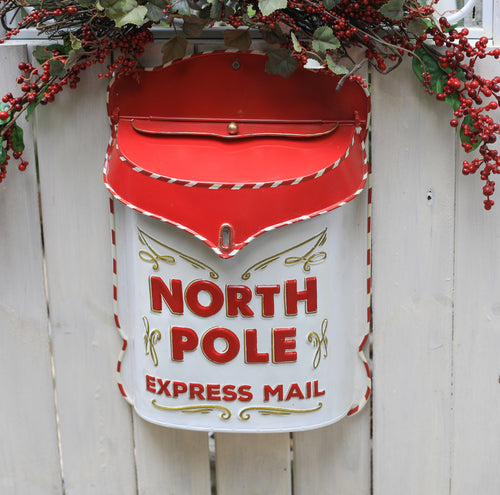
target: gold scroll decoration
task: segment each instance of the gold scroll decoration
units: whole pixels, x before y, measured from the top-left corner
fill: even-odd
[[[163,410],[170,411],[176,411],[186,413],[196,413],[207,414],[216,411],[220,411],[220,419],[225,420],[230,419],[231,415],[230,410],[222,406],[209,404],[205,405],[178,406],[173,407],[165,406],[161,405],[156,402],[156,399],[152,399],[152,404],[156,407]]]
[[[302,414],[309,413],[317,411],[322,408],[323,405],[320,401],[315,408],[307,409],[301,409],[283,408],[260,406],[251,406],[243,409],[239,412],[239,416],[243,421],[249,420],[251,416],[250,411],[255,411],[263,415],[279,415],[277,416],[296,414]]]
[[[213,268],[199,260],[173,248],[159,241],[138,227],[138,237],[140,241],[145,247],[145,249],[141,249],[138,254],[141,260],[152,264],[152,267],[156,272],[159,268],[159,261],[169,264],[174,264],[176,261],[176,257],[172,253],[176,255],[181,259],[191,264],[194,268],[208,271],[209,275],[212,279],[219,279],[219,274]]]
[[[316,347],[316,351],[313,360],[313,368],[316,369],[319,365],[322,357],[327,358],[327,348],[328,344],[327,331],[328,321],[326,318],[322,321],[321,328],[321,336],[316,332],[310,332],[308,335],[308,341],[313,343],[314,347]]]
[[[326,251],[319,251],[319,248],[324,245],[327,239],[327,227],[324,230],[312,237],[298,244],[277,253],[256,263],[247,269],[240,277],[244,280],[248,280],[253,272],[267,268],[270,264],[280,259],[296,250],[303,248],[307,250],[301,254],[293,256],[287,256],[284,260],[284,265],[289,265],[302,264],[303,271],[310,272],[311,266],[320,263],[326,259],[327,255]]]
[[[150,329],[149,322],[146,316],[143,316],[143,321],[145,328],[144,342],[145,346],[145,354],[151,356],[152,361],[155,366],[158,366],[158,358],[157,353],[155,347],[157,343],[161,340],[161,332],[155,328],[152,332]]]

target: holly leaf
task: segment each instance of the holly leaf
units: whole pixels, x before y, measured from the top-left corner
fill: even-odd
[[[12,140],[12,147],[14,151],[23,151],[25,147],[23,137],[23,130],[20,126],[15,123],[14,124],[12,130],[11,136]]]
[[[7,155],[6,150],[5,150],[3,145],[3,141],[0,141],[0,165],[1,165],[6,161]]]
[[[445,71],[444,71],[436,60],[422,48],[418,48],[420,49],[415,50],[414,55],[412,59],[412,67],[415,74],[420,81],[423,82],[423,78],[422,73],[427,72],[431,75],[431,89],[436,90],[436,85],[439,79]]]
[[[76,63],[80,61],[81,56],[85,54],[85,50],[82,48],[74,50],[73,50],[69,53],[65,63],[64,66],[66,70],[70,70],[75,64]]]
[[[37,61],[41,64],[50,59],[53,57],[52,53],[48,51],[45,47],[39,46],[37,46],[33,51],[33,55]]]
[[[258,5],[261,12],[264,16],[268,16],[277,10],[287,8],[287,0],[259,0]]]
[[[381,6],[378,11],[388,18],[396,21],[404,19],[404,4],[405,0],[388,0],[388,2]]]
[[[217,20],[218,22],[221,18],[222,12],[222,8],[223,6],[221,1],[219,0],[214,0],[208,3],[211,3],[210,12],[210,19]]]
[[[43,97],[48,88],[48,84],[45,84],[39,92],[35,101],[35,102],[30,103],[27,107],[25,117],[27,121],[28,121],[31,116]]]
[[[122,27],[128,24],[133,24],[139,26],[145,23],[145,18],[149,10],[143,5],[139,5],[133,9],[129,12],[115,19],[114,18],[116,27]]]
[[[50,75],[58,78],[62,78],[66,75],[67,71],[65,67],[65,63],[58,59],[54,59],[56,60],[51,60],[49,61],[50,69]]]
[[[340,0],[324,0],[324,7],[328,10],[330,10],[337,6],[340,2]]]
[[[229,48],[236,48],[242,51],[248,51],[251,45],[252,40],[249,31],[246,29],[233,29],[229,30],[224,30],[224,44]]]
[[[467,125],[472,129],[473,127],[474,121],[470,115],[468,115],[463,119],[462,123],[460,131],[460,138],[462,143],[467,143],[472,145],[472,147],[471,151],[473,151],[478,148],[482,141],[478,136],[476,136],[477,142],[472,143],[470,142],[471,138],[471,136],[466,136],[464,133],[463,128],[462,126]]]
[[[163,65],[173,60],[183,58],[186,53],[188,43],[186,38],[182,36],[178,35],[172,38],[163,45],[161,50],[163,55]]]
[[[278,24],[276,24],[273,29],[268,26],[264,25],[260,28],[260,32],[264,41],[269,44],[281,44],[289,42],[287,38]]]
[[[326,59],[329,70],[335,74],[340,75],[344,75],[349,73],[350,72],[348,68],[340,64],[337,64],[333,59],[330,54],[327,54]]]
[[[147,12],[146,17],[153,22],[159,22],[163,17],[163,8],[159,6],[152,2],[147,2],[145,5],[147,9]]]
[[[196,38],[200,37],[203,31],[208,22],[207,20],[200,19],[199,17],[192,15],[194,16],[183,16],[183,33],[188,37],[192,38]]]
[[[172,8],[173,11],[183,15],[191,15],[191,9],[187,0],[175,0],[171,2]]]
[[[268,51],[268,59],[265,66],[265,71],[271,74],[279,75],[286,78],[290,76],[298,67],[298,63],[296,59],[292,56],[288,50],[281,48]]]
[[[334,36],[333,31],[330,27],[326,26],[321,27],[316,29],[313,35],[313,40],[312,44],[314,51],[323,56],[325,55],[327,50],[334,50],[340,47],[340,41]]]
[[[298,53],[301,53],[303,49],[303,48],[300,44],[294,32],[293,31],[289,33],[291,34],[290,35],[292,42],[294,50]]]
[[[428,28],[429,27],[427,23],[423,19],[419,18],[415,19],[413,19],[408,22],[408,26],[407,27],[408,31],[418,37],[422,36]]]
[[[82,48],[82,44],[80,40],[72,33],[70,33],[70,39],[71,49],[74,50],[78,50]]]

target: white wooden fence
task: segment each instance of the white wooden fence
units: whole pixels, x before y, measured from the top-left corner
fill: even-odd
[[[108,200],[101,173],[109,133],[105,105],[106,83],[97,79],[95,71],[84,75],[80,89],[59,94],[55,103],[39,110],[32,130],[25,125],[30,168],[22,174],[12,164],[0,191],[0,494],[11,495],[231,494],[426,495],[500,494],[500,200],[491,212],[483,211],[479,177],[466,178],[461,175],[461,152],[447,112],[423,91],[407,64],[388,77],[372,75],[373,252],[373,332],[371,337],[373,381],[372,404],[357,415],[321,430],[292,434],[216,434],[213,439],[204,433],[181,431],[150,425],[136,416],[118,392],[115,379],[116,360],[121,344],[112,317],[112,279]],[[0,94],[11,90],[19,61],[27,59],[29,45],[0,46]],[[485,73],[499,72],[499,64],[484,66]],[[34,154],[36,148],[39,170],[38,185]]]

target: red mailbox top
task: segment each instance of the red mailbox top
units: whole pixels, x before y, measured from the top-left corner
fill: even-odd
[[[217,52],[197,55],[158,68],[141,70],[129,77],[119,77],[110,84],[108,108],[112,129],[112,137],[107,151],[104,175],[106,186],[116,198],[143,213],[162,219],[194,234],[224,258],[231,256],[262,232],[324,213],[345,203],[361,192],[366,181],[367,165],[364,143],[367,130],[369,98],[361,86],[349,80],[336,92],[339,77],[299,67],[288,79],[266,73],[264,69],[266,58],[265,54]]]

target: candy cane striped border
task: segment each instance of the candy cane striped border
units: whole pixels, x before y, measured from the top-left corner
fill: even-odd
[[[110,155],[114,146],[118,152],[120,160],[136,172],[154,179],[188,187],[206,187],[212,189],[217,189],[224,188],[236,190],[246,188],[259,189],[263,187],[267,187],[272,188],[280,186],[296,185],[304,181],[310,180],[318,178],[334,169],[344,160],[348,157],[353,146],[357,135],[361,134],[363,127],[356,126],[351,142],[343,155],[333,163],[318,171],[305,176],[300,177],[287,180],[256,183],[242,183],[236,184],[210,183],[186,180],[168,177],[149,172],[138,166],[129,162],[127,158],[121,154],[117,140],[117,136],[118,124],[113,124],[108,116],[112,130],[112,138],[109,143],[106,158]],[[239,49],[229,49],[225,50],[215,50],[187,55],[181,59],[177,59],[160,66],[145,68],[144,72],[150,72],[162,70],[173,64],[189,59],[209,54],[218,53],[230,53],[234,54],[239,53]],[[358,83],[368,99],[368,104],[367,123],[370,119],[370,95],[368,90],[362,85]],[[108,86],[106,96],[106,104],[109,105],[109,93],[115,81],[113,76]],[[255,50],[243,53],[263,55],[263,52]],[[113,142],[116,136],[116,143]]]
[[[163,176],[146,170],[130,162],[120,151],[117,140],[114,143],[114,147],[117,151],[120,160],[135,172],[156,180],[189,187],[203,187],[211,189],[231,189],[233,190],[246,189],[274,188],[280,186],[284,186],[295,185],[305,181],[316,179],[336,168],[340,163],[348,157],[355,142],[356,136],[362,132],[362,127],[355,127],[355,132],[347,149],[342,156],[333,163],[316,172],[301,177],[284,180],[263,182],[257,183],[253,182],[249,183],[227,184],[223,183],[209,183],[205,182],[191,181]],[[108,155],[112,152],[113,146],[107,151]]]
[[[367,293],[367,308],[366,331],[363,339],[358,349],[359,357],[363,363],[366,371],[367,379],[367,384],[365,393],[360,402],[348,412],[347,416],[351,416],[357,413],[365,406],[369,399],[371,392],[372,385],[371,382],[371,372],[364,351],[364,347],[369,337],[371,328],[371,309],[372,305],[371,288],[371,277],[372,273],[371,264],[371,224],[372,202],[371,168],[369,164],[368,177],[367,222],[367,283],[366,287]]]
[[[118,290],[117,267],[116,238],[116,226],[114,212],[114,201],[113,196],[109,198],[112,243],[113,282],[113,308],[115,325],[123,342],[121,350],[118,359],[116,371],[117,383],[120,392],[130,405],[134,405],[132,401],[125,391],[121,379],[121,367],[123,358],[127,347],[128,341],[121,328],[118,316]]]

